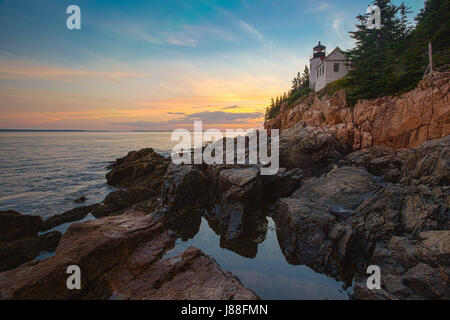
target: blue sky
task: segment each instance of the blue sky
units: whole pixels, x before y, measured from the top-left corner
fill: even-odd
[[[122,1],[0,0],[0,128],[73,129],[100,129],[121,130],[174,128],[193,119],[200,119],[216,127],[241,127],[258,126],[270,98],[289,89],[291,78],[308,63],[313,46],[320,40],[330,51],[337,46],[348,50],[353,44],[347,32],[354,29],[356,15],[365,12],[369,1],[343,0],[253,1],[234,0],[220,1]],[[81,8],[82,30],[69,31],[66,27],[66,7],[75,3]],[[418,13],[424,1],[409,0],[405,3],[413,9],[412,17]]]

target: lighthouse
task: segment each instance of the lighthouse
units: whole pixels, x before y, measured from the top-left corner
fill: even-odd
[[[317,92],[325,88],[327,84],[338,80],[346,76],[348,72],[348,59],[345,53],[338,47],[337,47],[327,55],[325,51],[326,47],[322,45],[319,40],[318,45],[313,48],[313,56],[310,60],[310,88]]]
[[[326,56],[326,51],[325,53],[326,47],[320,44],[322,43],[319,41],[318,45],[313,48],[313,56],[310,60],[310,89],[315,90],[315,86],[317,79],[316,69],[319,64],[324,60]]]

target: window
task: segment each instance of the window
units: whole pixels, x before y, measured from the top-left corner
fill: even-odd
[[[340,64],[338,63],[334,63],[334,72],[339,72],[340,68]]]

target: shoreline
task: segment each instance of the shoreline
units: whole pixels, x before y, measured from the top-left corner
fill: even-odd
[[[288,263],[295,266],[302,265],[345,284],[346,288],[353,287],[352,299],[449,299],[450,251],[449,209],[450,197],[450,138],[447,123],[434,120],[427,124],[431,129],[439,126],[441,137],[427,140],[416,146],[391,148],[378,143],[377,136],[356,135],[350,124],[307,123],[316,119],[301,116],[303,120],[282,129],[280,136],[280,171],[272,176],[261,175],[261,165],[176,165],[150,148],[130,152],[112,163],[106,176],[107,184],[117,189],[107,195],[101,203],[76,208],[43,221],[39,217],[22,215],[13,211],[0,212],[0,245],[3,253],[0,277],[0,299],[185,299],[259,299],[258,293],[249,289],[236,276],[221,268],[217,262],[197,248],[189,248],[172,257],[164,256],[176,246],[177,239],[193,239],[204,220],[219,238],[220,246],[248,259],[256,258],[259,246],[267,237],[268,217],[273,220],[277,241],[282,254]],[[404,96],[423,102],[414,104],[424,115],[431,107],[434,114],[448,115],[450,82],[434,76],[425,79],[418,88]],[[82,268],[86,288],[76,292],[66,289],[66,269],[69,262]],[[382,274],[381,289],[372,290],[367,287],[367,268],[370,264],[379,266]],[[42,233],[65,223],[78,221],[89,215],[95,216],[95,220],[72,224],[64,234],[57,232]],[[308,115],[318,115],[317,107],[322,108],[325,101],[341,101],[335,97],[326,97],[313,105]],[[345,113],[349,111],[346,107],[336,110],[331,103],[330,108],[322,110],[325,115]],[[32,260],[41,251],[56,252],[52,257],[39,261]],[[391,121],[382,112],[373,114],[373,121]],[[384,109],[385,101],[380,98],[372,102],[378,108]],[[410,143],[410,133],[407,139],[391,141]],[[363,138],[369,145],[355,143]],[[405,120],[403,130],[408,130],[409,122]],[[398,111],[402,104],[389,110]]]

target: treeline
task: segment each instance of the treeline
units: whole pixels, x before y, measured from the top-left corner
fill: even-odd
[[[434,63],[438,67],[443,67],[450,63],[450,0],[427,0],[424,7],[416,18],[416,26],[411,26],[407,18],[410,9],[404,3],[396,5],[387,0],[376,0],[372,3],[381,9],[382,26],[380,30],[366,28],[367,15],[358,15],[357,31],[350,32],[352,38],[356,40],[356,47],[346,52],[352,67],[348,75],[340,83],[341,87],[347,90],[348,99],[353,103],[360,99],[367,99],[396,94],[413,89],[422,78],[428,65],[428,43],[432,42]]]
[[[350,104],[356,103],[358,99],[367,99],[398,94],[413,89],[423,77],[429,62],[428,49],[428,43],[432,42],[434,64],[439,70],[449,69],[450,65],[450,0],[426,0],[424,7],[415,19],[415,26],[410,23],[407,18],[410,9],[404,3],[396,5],[387,0],[376,0],[372,2],[381,9],[381,29],[367,29],[368,14],[361,14],[356,17],[358,21],[355,31],[350,32],[350,36],[355,39],[356,47],[346,52],[349,59],[350,71],[346,77],[328,85],[324,92],[331,94],[338,90],[345,90]],[[278,112],[276,103],[268,109],[267,119],[275,117]]]
[[[308,95],[310,92],[309,83],[310,85],[310,76],[309,69],[306,65],[302,75],[299,71],[296,76],[293,80],[291,90],[287,93],[285,92],[282,96],[271,99],[271,104],[267,107],[265,116],[266,120],[271,119],[276,117],[282,104],[286,102],[291,103],[303,96]]]

